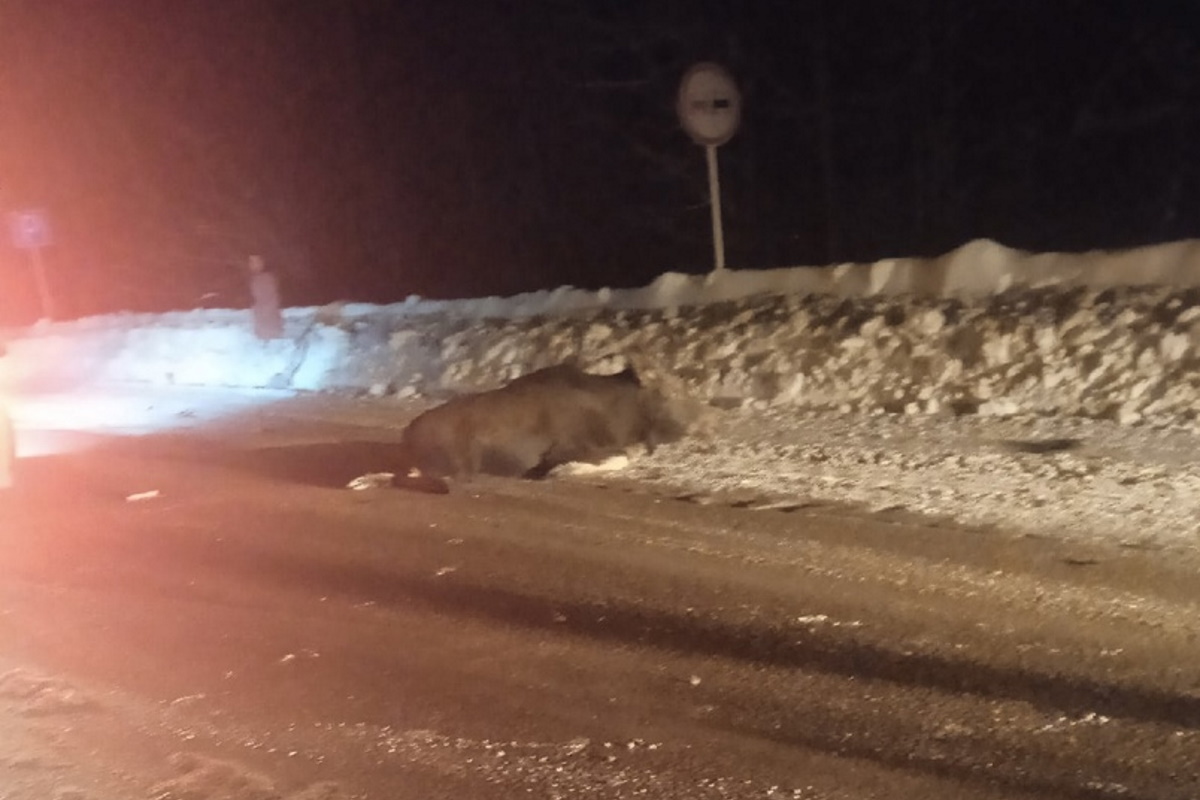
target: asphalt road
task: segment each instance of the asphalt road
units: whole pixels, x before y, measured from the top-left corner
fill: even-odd
[[[1165,552],[1083,546],[917,518],[795,502],[771,508],[719,498],[676,498],[611,479],[530,481],[479,480],[444,495],[342,488],[351,477],[387,467],[395,432],[260,415],[249,429],[93,441],[87,450],[22,460],[16,489],[0,494],[0,796],[5,800],[449,798],[1031,798],[1200,798],[1200,584],[1193,559]]]

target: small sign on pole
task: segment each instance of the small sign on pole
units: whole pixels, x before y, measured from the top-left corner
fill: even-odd
[[[43,318],[52,320],[54,309],[41,253],[42,249],[51,243],[50,227],[45,212],[39,209],[28,209],[11,213],[9,217],[10,229],[13,244],[16,248],[26,250],[30,255],[41,302]]]
[[[725,260],[720,201],[719,173],[716,148],[728,141],[736,132],[740,122],[741,108],[741,96],[730,74],[722,66],[709,62],[702,62],[692,66],[683,76],[677,101],[677,111],[684,129],[694,141],[706,149],[714,249],[715,272],[725,269]]]

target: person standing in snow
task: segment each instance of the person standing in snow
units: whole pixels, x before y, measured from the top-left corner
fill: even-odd
[[[267,270],[261,256],[251,255],[249,259],[249,285],[253,311],[255,333],[258,338],[268,340],[283,337],[283,327],[278,280],[274,273]]]

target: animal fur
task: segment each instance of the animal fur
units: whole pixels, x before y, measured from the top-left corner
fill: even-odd
[[[682,436],[684,428],[673,419],[661,394],[644,386],[632,368],[613,375],[593,375],[567,363],[530,373],[497,390],[457,398],[417,416],[404,431],[403,440],[416,467],[425,475],[467,477],[480,473],[531,478],[543,477],[555,467],[568,462],[598,462],[640,444],[652,450],[656,445]]]

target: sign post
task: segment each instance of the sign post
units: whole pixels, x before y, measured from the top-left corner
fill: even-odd
[[[693,141],[705,148],[707,163],[714,250],[714,273],[725,269],[724,243],[721,210],[717,148],[731,139],[740,124],[741,104],[740,94],[732,78],[722,66],[708,62],[694,64],[683,76],[677,100],[677,111],[682,125]]]
[[[54,308],[42,257],[42,249],[50,244],[50,230],[45,212],[37,209],[31,209],[11,213],[9,218],[12,240],[15,247],[29,252],[41,303],[42,315],[44,319],[53,319]]]
[[[0,396],[0,489],[7,489],[12,487],[14,483],[14,468],[16,456],[16,449],[14,427],[6,405],[5,398]],[[4,358],[0,354],[0,359]]]

